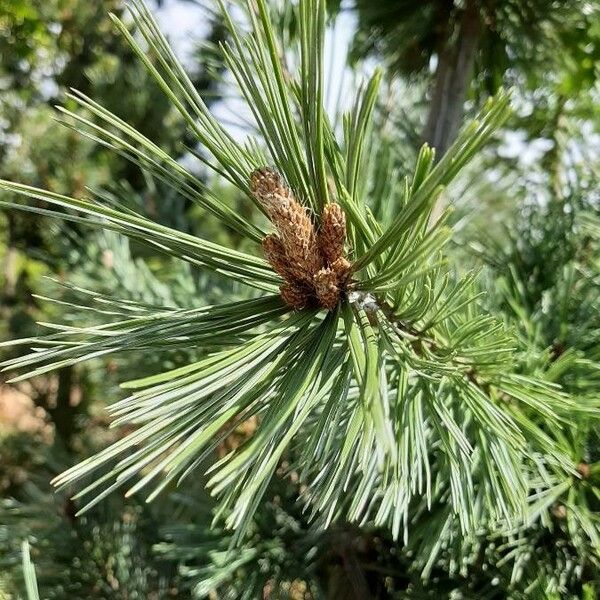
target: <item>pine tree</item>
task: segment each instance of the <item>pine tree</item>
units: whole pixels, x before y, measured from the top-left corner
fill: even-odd
[[[374,124],[381,73],[377,71],[360,89],[339,130],[324,109],[323,39],[327,20],[323,0],[302,0],[298,7],[297,72],[285,61],[266,0],[246,3],[242,27],[224,10],[230,41],[222,47],[223,56],[256,122],[258,135],[239,143],[210,113],[144,5],[135,0],[131,14],[145,45],[116,17],[114,23],[184,120],[203,151],[196,156],[253,204],[253,219],[245,218],[201,180],[146,136],[81,92],[70,95],[80,110],[60,109],[69,125],[127,158],[214,217],[245,241],[240,250],[156,222],[100,191],[87,198],[70,197],[16,182],[0,181],[7,195],[0,205],[9,211],[24,210],[114,232],[223,279],[228,295],[200,306],[174,306],[87,291],[91,324],[50,324],[51,333],[19,342],[34,348],[30,354],[5,362],[4,369],[21,371],[16,380],[109,355],[151,356],[164,351],[196,352],[190,363],[123,383],[130,395],[110,407],[114,425],[127,427],[124,437],[55,479],[61,489],[81,484],[74,498],[78,514],[92,510],[113,491],[125,487],[128,496],[149,488],[147,499],[196,476],[216,499],[213,528],[225,525],[231,532],[211,536],[208,523],[198,528],[210,551],[192,544],[199,561],[213,563],[196,574],[199,597],[230,582],[232,574],[266,556],[270,516],[309,548],[324,548],[338,525],[343,546],[355,557],[379,545],[404,547],[392,568],[413,562],[410,583],[387,592],[417,596],[461,588],[460,578],[476,573],[464,590],[491,594],[504,564],[512,563],[514,581],[525,560],[519,552],[529,544],[543,549],[527,528],[540,522],[539,535],[544,536],[548,507],[567,490],[580,490],[579,507],[595,494],[595,469],[569,436],[574,419],[593,430],[598,407],[595,392],[583,393],[561,373],[575,363],[592,378],[597,357],[582,358],[556,347],[552,356],[542,341],[536,348],[484,293],[484,280],[474,272],[464,273],[447,248],[454,232],[446,225],[449,210],[431,227],[430,214],[440,194],[476,156],[508,115],[509,96],[499,91],[436,163],[433,150],[423,145],[410,176],[396,182],[394,163],[379,161],[386,144]],[[258,591],[292,597],[292,587],[314,597],[352,597],[335,584],[336,568],[327,587],[315,557],[315,567],[295,576],[285,568],[230,589],[230,597],[250,597]],[[598,525],[592,512],[579,510],[565,550],[563,572],[570,572],[571,552],[596,566]],[[597,257],[597,221],[589,215],[578,221],[590,257]],[[158,549],[178,561],[195,556],[175,527],[171,544]],[[522,587],[525,593],[561,589],[545,571]],[[597,258],[591,258],[582,287],[591,290],[597,281]],[[368,581],[352,581],[354,597],[368,597]],[[426,589],[423,579],[437,575],[438,587]],[[284,484],[278,503],[269,501],[274,489]],[[501,302],[517,308],[509,288]],[[477,567],[494,563],[493,579]],[[597,322],[589,319],[590,340],[597,334]],[[524,287],[511,272],[518,293]]]

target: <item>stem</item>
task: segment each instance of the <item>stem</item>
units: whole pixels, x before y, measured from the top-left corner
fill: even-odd
[[[564,196],[562,187],[563,175],[563,166],[561,162],[562,149],[561,138],[561,133],[564,126],[565,115],[564,114],[567,97],[563,94],[559,94],[556,100],[556,106],[550,124],[551,138],[554,143],[553,147],[547,154],[545,160],[551,180],[551,185],[554,196],[553,200],[556,205],[560,205],[561,213]]]

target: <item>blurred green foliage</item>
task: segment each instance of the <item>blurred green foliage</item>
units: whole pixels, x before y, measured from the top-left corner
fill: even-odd
[[[123,14],[124,3],[119,0],[92,2],[85,0],[8,0],[0,4],[0,177],[28,182],[62,193],[83,196],[87,187],[111,190],[163,222],[184,224],[187,206],[126,160],[56,122],[55,104],[69,104],[64,93],[72,86],[99,100],[175,156],[183,155],[185,130],[169,104],[113,27],[107,13]],[[114,502],[84,520],[75,520],[66,498],[52,494],[49,480],[78,456],[86,455],[101,443],[102,407],[116,397],[116,363],[64,369],[55,377],[41,378],[20,389],[35,405],[23,404],[36,423],[34,431],[18,431],[7,408],[0,426],[0,496],[4,496],[0,532],[0,598],[20,597],[21,585],[19,539],[30,539],[44,598],[159,598],[173,596],[171,572],[153,564],[149,553],[161,519],[137,505]],[[33,296],[54,293],[61,288],[43,276],[49,275],[63,284],[89,286],[91,280],[110,294],[119,286],[133,299],[174,304],[173,295],[181,294],[178,301],[192,302],[196,293],[195,275],[145,254],[150,263],[140,262],[128,245],[113,237],[92,236],[76,227],[24,214],[2,213],[0,219],[0,336],[3,340],[38,333],[37,320],[46,320],[58,309]],[[74,300],[68,287],[59,294],[65,303]],[[199,83],[207,80],[199,65],[197,73]],[[20,399],[7,395],[2,397],[7,405]],[[164,357],[161,366],[177,358]],[[11,349],[2,349],[4,358]]]

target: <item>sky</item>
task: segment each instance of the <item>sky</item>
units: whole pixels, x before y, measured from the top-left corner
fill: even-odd
[[[207,31],[206,10],[191,1],[178,0],[163,0],[162,7],[153,10],[163,32],[167,35],[180,59],[184,61],[188,59],[196,41]]]
[[[345,11],[337,18],[333,30],[328,31],[325,42],[324,63],[326,67],[324,78],[327,87],[325,102],[328,113],[334,114],[337,102],[351,102],[353,94],[351,78],[345,62],[348,46],[355,30],[355,19],[352,13]],[[163,0],[162,7],[153,10],[162,30],[168,37],[177,55],[184,65],[190,64],[195,43],[206,33],[208,27],[206,9],[193,2],[182,0]],[[251,117],[244,103],[239,100],[228,100],[215,105],[212,110],[216,115],[237,139],[245,137],[243,123]],[[217,6],[217,0],[204,0],[207,5]]]

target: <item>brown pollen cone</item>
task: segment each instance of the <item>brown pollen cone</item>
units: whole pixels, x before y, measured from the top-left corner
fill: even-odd
[[[276,234],[271,234],[262,239],[262,246],[267,260],[273,268],[274,271],[284,279],[289,281],[295,278],[294,274],[290,266],[283,243]]]
[[[289,262],[289,268],[297,279],[309,284],[314,274],[322,265],[314,226],[306,208],[299,204],[278,173],[271,169],[265,168],[254,172],[251,177],[251,187],[253,194],[262,206],[277,229]]]
[[[321,226],[318,234],[307,209],[298,202],[277,171],[269,168],[263,168],[253,172],[250,178],[251,191],[277,229],[277,233],[266,236],[262,243],[265,256],[275,272],[286,281],[280,288],[281,297],[286,304],[297,310],[311,306],[319,306],[331,310],[337,306],[345,289],[351,269],[350,263],[344,256],[344,247],[346,235],[346,220],[344,212],[338,204],[330,203],[324,208],[321,218]]]
[[[321,227],[319,231],[319,246],[326,266],[315,275],[315,291],[321,304],[330,309],[336,306],[340,296],[346,285],[350,272],[351,265],[344,255],[344,247],[346,236],[346,218],[341,206],[335,203],[329,203],[323,210],[321,221]]]
[[[315,292],[320,304],[324,307],[330,310],[334,309],[337,305],[340,299],[340,289],[338,286],[338,277],[336,272],[330,268],[324,268],[314,275],[314,284]]]
[[[297,310],[305,308],[311,304],[312,296],[310,288],[294,282],[285,282],[280,288],[280,293],[283,300],[287,305]]]
[[[330,265],[343,256],[346,233],[346,221],[345,214],[339,204],[333,203],[329,203],[324,207],[321,219],[321,226],[319,232],[319,246],[326,262]]]
[[[351,263],[344,257],[340,257],[335,261],[331,264],[331,268],[336,272],[338,279],[338,284],[343,288],[347,282],[350,275]]]

